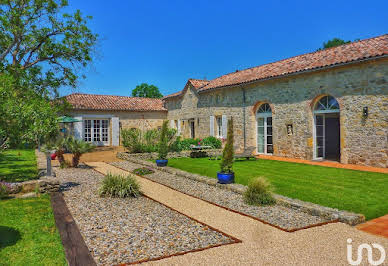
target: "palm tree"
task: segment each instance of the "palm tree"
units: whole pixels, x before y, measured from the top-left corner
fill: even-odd
[[[59,162],[62,167],[65,163],[64,155],[63,155],[68,146],[69,140],[69,138],[60,138],[55,142],[54,147],[55,151],[56,149],[56,154]]]
[[[74,139],[76,138],[70,137],[68,143],[68,147],[69,151],[73,154],[72,162],[72,166],[75,167],[77,167],[79,163],[80,158],[82,155],[83,154],[92,151],[95,147],[95,146],[82,140]]]

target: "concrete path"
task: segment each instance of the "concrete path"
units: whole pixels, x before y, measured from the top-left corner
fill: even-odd
[[[324,226],[303,230],[292,233],[287,233],[253,219],[226,210],[140,177],[137,177],[144,194],[172,208],[235,237],[243,241],[241,243],[213,248],[180,256],[173,257],[150,263],[151,264],[218,265],[223,264],[227,265],[240,264],[261,265],[265,264],[274,265],[349,265],[346,254],[347,246],[347,239],[351,237],[354,251],[362,243],[378,243],[383,246],[388,254],[388,239],[368,234],[342,223],[329,224]],[[86,164],[103,174],[110,173],[125,175],[129,173],[103,162],[87,162]],[[377,251],[375,257],[376,261],[380,256]],[[367,263],[366,256],[362,263]],[[388,266],[388,257],[385,262]]]

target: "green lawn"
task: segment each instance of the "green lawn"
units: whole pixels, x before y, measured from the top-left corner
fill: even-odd
[[[388,174],[366,172],[309,165],[286,162],[268,160],[246,161],[236,161],[233,167],[235,172],[235,179],[236,183],[247,185],[250,179],[260,176],[264,176],[273,184],[276,193],[293,198],[343,210],[364,214],[368,220],[374,218],[384,215],[388,213]],[[175,159],[169,159],[168,165],[186,171],[216,178],[216,174],[219,169],[220,161],[213,161],[206,158],[179,158]]]
[[[36,158],[34,150],[10,149],[0,154],[0,181],[14,182],[18,182],[25,181],[37,178],[37,169]]]
[[[56,228],[54,219],[50,203],[49,195],[45,195],[38,198],[0,200],[0,265],[66,265],[65,257],[59,234]]]

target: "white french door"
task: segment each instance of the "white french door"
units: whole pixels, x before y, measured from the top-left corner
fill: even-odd
[[[273,145],[272,124],[272,117],[270,116],[264,116],[262,117],[257,117],[257,152],[263,154],[273,154]]]
[[[316,114],[315,117],[315,159],[323,159],[325,154],[325,114]]]
[[[84,139],[85,141],[94,143],[96,145],[109,145],[109,120],[105,119],[90,119],[88,120],[84,120]]]

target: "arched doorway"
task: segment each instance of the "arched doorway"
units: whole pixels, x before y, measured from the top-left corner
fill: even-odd
[[[314,117],[314,159],[325,159],[329,160],[340,161],[340,108],[338,103],[336,99],[329,95],[327,95],[322,97],[315,103],[313,111]]]
[[[272,123],[272,111],[270,105],[267,103],[263,103],[265,104],[260,105],[256,112],[257,132],[257,152],[260,154],[272,154],[273,152],[273,146]]]

